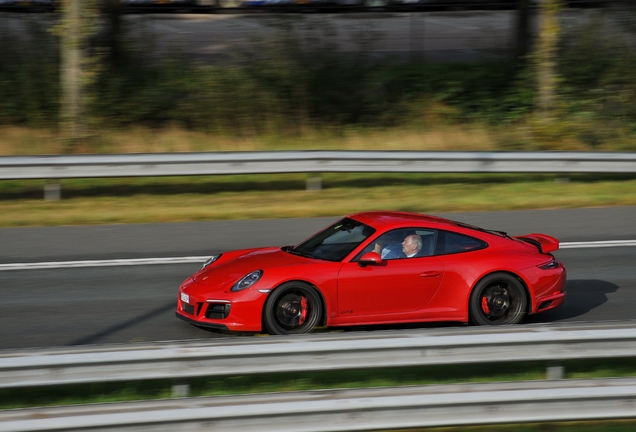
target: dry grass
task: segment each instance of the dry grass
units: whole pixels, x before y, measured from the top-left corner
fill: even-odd
[[[355,129],[347,131],[308,131],[299,137],[247,137],[243,138],[212,135],[175,128],[158,129],[136,128],[114,131],[103,131],[95,135],[85,143],[78,146],[74,151],[78,153],[100,153],[104,154],[127,153],[197,152],[210,151],[246,151],[324,149],[351,150],[493,150],[496,146],[492,133],[482,127],[468,125],[464,126],[441,126],[428,130],[421,130],[398,128],[380,131],[361,129]],[[60,154],[65,152],[64,142],[56,131],[44,129],[30,129],[11,126],[12,127],[0,127],[0,155]]]
[[[0,201],[0,226],[23,226],[194,221],[219,219],[287,218],[342,215],[359,211],[376,210],[397,210],[431,212],[531,209],[588,207],[624,205],[636,205],[636,180],[620,181],[580,182],[559,183],[544,181],[517,183],[459,183],[424,186],[403,185],[360,187],[336,187],[316,191],[294,190],[225,192],[211,193],[190,193],[174,195],[158,195],[141,194],[125,197],[87,197],[64,199],[55,203],[38,199]]]
[[[23,155],[46,154],[52,154],[61,153],[63,149],[63,145],[58,134],[52,130],[46,129],[36,129],[13,126],[2,126],[0,129],[0,155]]]

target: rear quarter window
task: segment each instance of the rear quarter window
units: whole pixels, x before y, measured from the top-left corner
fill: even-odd
[[[473,251],[485,248],[489,245],[486,242],[470,236],[447,231],[440,231],[437,244],[436,255],[446,254],[450,254]]]

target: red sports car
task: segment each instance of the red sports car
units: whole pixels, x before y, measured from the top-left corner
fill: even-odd
[[[559,248],[558,240],[543,233],[512,237],[503,232],[488,230],[438,217],[402,212],[369,212],[349,215],[295,246],[259,248],[227,252],[208,259],[201,268],[180,286],[176,316],[199,327],[277,334],[296,334],[309,332],[317,326],[338,326],[443,321],[471,322],[480,325],[517,324],[527,315],[555,308],[563,303],[565,296],[566,269],[551,253]]]

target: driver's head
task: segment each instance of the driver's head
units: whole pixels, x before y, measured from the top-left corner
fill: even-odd
[[[413,234],[406,237],[402,243],[402,249],[403,253],[407,256],[417,254],[421,250],[422,246],[422,241],[421,236]]]

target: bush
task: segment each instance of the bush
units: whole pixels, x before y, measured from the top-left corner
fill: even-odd
[[[59,55],[56,41],[47,31],[48,24],[23,14],[19,20],[16,16],[12,21],[15,25],[23,27],[26,31],[19,32],[8,27],[0,27],[0,87],[0,124],[18,124],[34,126],[47,126],[56,124],[58,120],[59,70]]]
[[[616,30],[610,33],[600,19],[564,35],[558,67],[560,78],[557,115],[551,123],[542,122],[533,115],[535,93],[534,70],[525,60],[515,61],[436,65],[376,60],[362,53],[381,36],[366,29],[353,34],[362,54],[343,54],[333,41],[334,30],[327,25],[299,32],[302,18],[283,18],[277,25],[277,37],[270,40],[255,40],[252,49],[206,65],[183,57],[160,58],[153,53],[151,36],[142,30],[124,33],[122,49],[115,60],[108,55],[106,38],[99,34],[93,42],[93,53],[100,53],[101,65],[90,89],[88,112],[93,128],[174,125],[188,129],[231,135],[297,135],[316,128],[345,129],[353,125],[373,128],[403,126],[425,127],[442,123],[468,122],[485,124],[498,131],[502,147],[508,149],[553,149],[606,148],[634,149],[636,132],[636,53],[628,43],[634,16],[622,11],[609,27]],[[58,41],[46,32],[46,26],[27,18],[23,20],[29,27],[28,38],[16,38],[7,28],[0,35],[0,124],[52,125],[58,120],[59,68]]]

